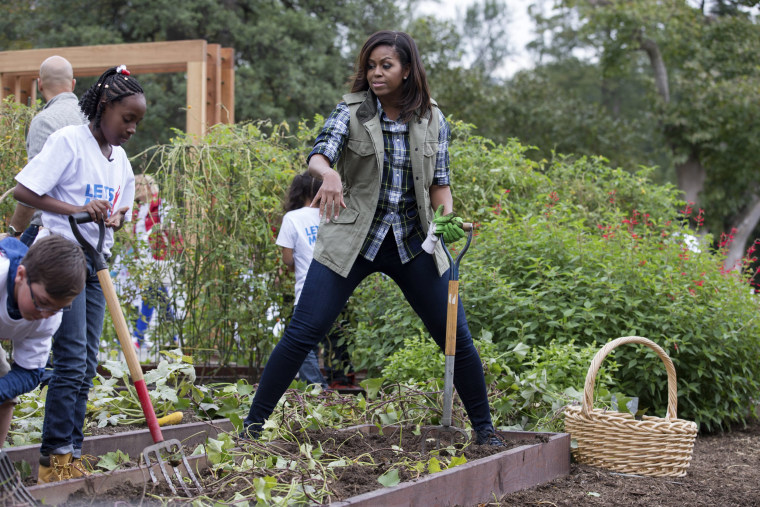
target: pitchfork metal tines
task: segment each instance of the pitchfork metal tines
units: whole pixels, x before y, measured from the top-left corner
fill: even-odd
[[[177,439],[164,440],[153,408],[143,375],[117,295],[102,250],[105,231],[104,221],[99,221],[99,238],[97,248],[90,245],[80,232],[78,224],[93,221],[88,212],[82,212],[68,216],[72,231],[84,250],[93,260],[97,274],[120,344],[154,444],[143,449],[141,460],[148,468],[153,483],[159,482],[153,468],[158,465],[172,492],[176,495],[177,491],[166,468],[167,463],[172,467],[175,477],[188,497],[192,495],[179,467],[184,469],[198,494],[204,489],[193,472],[183,452],[181,443]]]
[[[0,505],[12,505],[17,506],[30,505],[34,506],[38,504],[36,500],[26,488],[23,484],[20,475],[13,465],[9,457],[4,451],[0,450]]]

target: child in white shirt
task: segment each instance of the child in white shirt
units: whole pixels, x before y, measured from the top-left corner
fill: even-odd
[[[42,221],[45,228],[37,237],[43,237],[48,232],[56,233],[76,242],[68,222],[68,216],[81,211],[87,211],[95,222],[105,222],[106,230],[103,253],[108,258],[113,241],[113,231],[121,228],[125,220],[129,220],[135,192],[133,171],[122,146],[135,132],[146,111],[146,101],[142,88],[124,66],[109,68],[81,98],[80,107],[89,121],[88,125],[64,127],[51,135],[41,151],[16,177],[18,183],[13,193],[16,199],[43,211]],[[65,314],[53,342],[53,374],[49,381],[43,426],[38,484],[82,476],[81,460],[84,421],[88,396],[96,371],[100,338],[105,312],[105,299],[95,272],[94,260],[88,258],[88,275],[85,288],[72,304],[72,310]],[[86,223],[79,227],[83,236],[92,245],[98,244],[99,223]]]

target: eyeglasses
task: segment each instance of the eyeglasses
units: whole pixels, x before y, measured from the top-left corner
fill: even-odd
[[[70,304],[61,308],[55,309],[40,306],[37,302],[33,292],[31,284],[31,280],[27,276],[27,282],[32,302],[37,311],[44,313],[55,314],[61,312],[66,312],[72,309]]]

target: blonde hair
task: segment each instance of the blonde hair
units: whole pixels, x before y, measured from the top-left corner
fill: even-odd
[[[139,186],[141,184],[147,184],[149,187],[152,195],[155,195],[159,193],[159,187],[154,178],[154,177],[148,174],[139,174],[135,176],[135,187]]]

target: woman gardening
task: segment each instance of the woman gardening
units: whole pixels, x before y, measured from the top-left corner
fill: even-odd
[[[441,246],[428,240],[423,251],[425,239],[441,232],[447,243],[463,238],[464,232],[451,224],[461,220],[453,216],[448,147],[450,132],[444,117],[430,96],[426,75],[414,40],[404,32],[380,31],[369,37],[358,55],[351,89],[327,119],[308,158],[309,173],[324,181],[310,206],[318,208],[322,220],[314,253],[294,315],[283,336],[269,358],[240,436],[244,438],[257,438],[264,423],[291,382],[307,354],[329,330],[344,305],[361,281],[375,272],[383,273],[395,281],[440,348],[444,346],[448,277],[444,275],[450,267]],[[473,427],[478,444],[503,445],[494,434],[481,362],[470,335],[461,300],[458,305],[458,318],[454,383]]]

